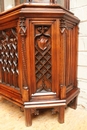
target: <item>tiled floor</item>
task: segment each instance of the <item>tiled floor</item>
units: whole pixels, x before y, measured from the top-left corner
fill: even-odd
[[[21,109],[17,106],[6,100],[1,98],[0,101],[0,130],[87,130],[87,110],[84,109],[84,108],[77,106],[79,107],[75,110],[71,109],[72,108],[67,108],[65,112],[65,123],[61,124],[59,124],[57,120],[58,116],[56,113],[56,115],[52,115],[50,110],[49,112],[48,110],[43,112],[38,116],[33,117],[32,126],[28,127],[25,126],[24,115],[24,113],[19,110]]]

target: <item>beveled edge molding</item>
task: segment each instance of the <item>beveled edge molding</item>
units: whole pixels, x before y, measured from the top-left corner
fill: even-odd
[[[24,108],[41,108],[46,107],[44,108],[49,107],[51,107],[64,106],[66,105],[66,100],[53,100],[51,101],[43,101],[39,102],[41,101],[35,102],[24,102]]]

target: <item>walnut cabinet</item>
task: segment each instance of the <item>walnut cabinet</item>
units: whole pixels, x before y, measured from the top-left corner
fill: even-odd
[[[4,12],[0,14],[0,95],[6,99],[11,101],[24,109],[26,126],[32,125],[32,113],[38,115],[40,109],[52,108],[52,113],[58,112],[58,119],[60,123],[64,123],[64,115],[66,106],[70,106],[75,109],[77,105],[77,98],[79,93],[79,89],[77,86],[77,60],[78,38],[78,27],[79,19],[72,13],[67,10],[56,4],[34,4],[26,3]]]

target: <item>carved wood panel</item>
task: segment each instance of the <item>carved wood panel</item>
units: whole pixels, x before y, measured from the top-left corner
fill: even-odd
[[[39,92],[43,90],[47,91],[51,91],[51,84],[52,78],[51,73],[52,75],[51,70],[52,69],[51,62],[51,28],[48,24],[47,26],[45,25],[36,25],[35,28],[35,65],[36,69],[35,67],[36,75],[36,80],[37,92]]]
[[[1,31],[0,32],[0,65],[1,75],[1,79],[0,79],[2,83],[6,84],[10,86],[14,86],[14,87],[18,88],[18,53],[17,40],[18,42],[17,37],[17,33],[16,28],[10,28],[12,29],[8,29]]]
[[[67,31],[67,38],[66,53],[66,58],[67,56],[66,63],[67,63],[66,66],[66,71],[67,69],[66,74],[66,86],[69,87],[70,85],[72,90],[74,86],[74,79],[76,78],[74,78],[76,66],[75,65],[76,60],[75,59],[76,55],[75,50],[76,52],[76,47],[75,38],[72,37],[75,37],[75,28],[69,28]]]
[[[67,89],[67,92],[71,91],[73,89],[74,85],[74,80],[75,66],[74,67],[75,61],[75,48],[76,50],[75,45],[75,29],[73,25],[73,24],[70,23],[70,22],[63,19],[61,19],[60,22],[60,27],[61,31],[60,29],[61,35],[61,39],[64,39],[62,40],[61,41],[61,53],[62,51],[61,55],[61,59],[60,66],[61,66],[60,73],[61,74],[60,78],[61,86],[64,86],[65,85]]]

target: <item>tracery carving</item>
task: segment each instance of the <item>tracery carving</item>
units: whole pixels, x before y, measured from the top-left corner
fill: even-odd
[[[27,80],[27,73],[26,60],[27,62],[26,55],[26,46],[25,48],[26,44],[26,41],[25,41],[27,30],[25,23],[25,19],[26,20],[24,17],[20,17],[19,22],[19,28],[20,26],[19,32],[21,36],[21,40],[22,46],[21,51],[22,49],[22,56],[23,70],[23,85],[24,89],[28,89]]]
[[[66,24],[65,19],[61,19],[60,22],[60,32],[63,34],[65,32],[66,28]]]
[[[66,61],[65,63],[66,58],[65,60],[66,56],[66,52],[65,54],[66,50],[66,45],[67,31],[67,27],[65,19],[61,19],[60,22],[60,27],[61,37],[60,38],[64,40],[61,40],[60,51],[61,52],[60,55],[60,77],[59,75],[60,79],[60,88],[63,88],[65,85],[65,67]]]
[[[37,88],[37,92],[39,92],[43,90],[47,91],[51,91],[51,39],[50,26],[46,26],[43,25],[39,26],[35,26],[35,56],[36,72],[36,76]]]
[[[21,36],[25,36],[27,31],[25,23],[25,18],[24,17],[20,17],[19,22],[20,31],[19,31],[21,35]]]
[[[18,41],[17,36],[17,32],[16,28],[12,28],[8,29],[5,30],[1,31],[0,32],[0,56],[1,72],[2,77],[1,81],[2,83],[9,84],[9,86],[11,86],[18,87],[18,83],[17,79],[18,75],[18,46],[17,48]]]
[[[34,108],[32,108],[31,111],[31,113],[35,115],[39,115],[39,110],[38,110]]]

